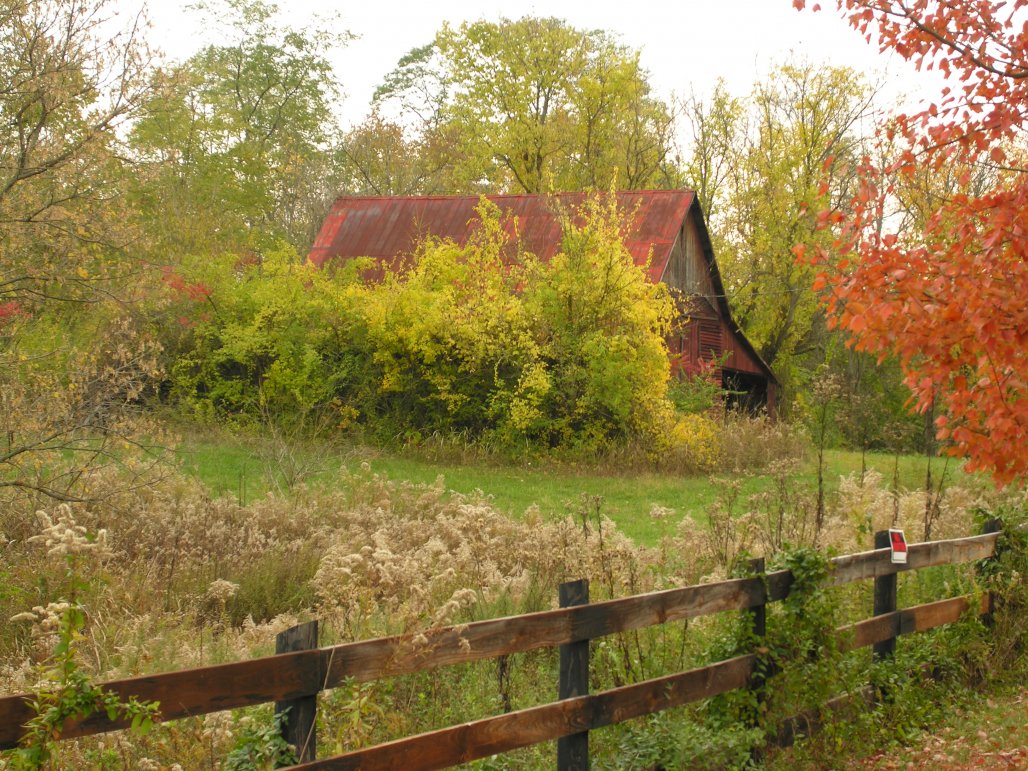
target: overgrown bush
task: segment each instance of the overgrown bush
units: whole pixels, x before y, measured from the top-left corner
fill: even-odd
[[[606,200],[591,198],[580,212],[568,212],[562,219],[563,232],[562,249],[548,264],[538,266],[525,291],[525,304],[542,346],[542,356],[553,383],[542,410],[547,422],[540,437],[552,446],[567,445],[601,446],[611,439],[633,435],[654,438],[663,430],[671,408],[667,395],[670,368],[665,338],[669,331],[675,307],[665,286],[649,282],[644,266],[637,266],[624,244],[625,221],[612,194]]]
[[[311,427],[327,420],[333,428],[352,419],[352,408],[337,399],[340,394],[357,395],[366,387],[365,362],[354,354],[352,336],[358,329],[348,314],[347,289],[353,285],[356,267],[336,273],[323,272],[302,261],[292,248],[283,245],[245,260],[233,255],[187,261],[177,272],[167,272],[166,281],[173,298],[165,334],[169,355],[171,397],[195,419],[245,426],[270,421],[287,427],[306,421]]]
[[[809,443],[802,429],[796,425],[784,420],[775,420],[765,414],[753,417],[737,412],[727,412],[719,426],[721,470],[725,472],[742,472],[751,471],[760,472],[776,462],[804,460],[809,453]]]
[[[725,392],[722,387],[718,373],[723,361],[713,358],[699,361],[696,371],[680,371],[669,385],[668,396],[677,411],[686,414],[719,413],[725,410]]]
[[[721,465],[723,448],[723,434],[717,421],[706,414],[683,414],[675,418],[665,439],[666,445],[661,465],[680,472],[691,473],[703,473],[717,470]]]
[[[562,250],[547,263],[522,250],[495,206],[483,200],[467,243],[429,238],[420,244],[407,269],[380,267],[380,280],[357,280],[364,262],[357,261],[336,272],[316,270],[285,248],[250,260],[206,260],[168,278],[183,322],[174,334],[172,395],[200,419],[255,423],[265,418],[279,424],[315,414],[330,428],[360,426],[381,439],[419,442],[429,435],[467,432],[477,439],[509,449],[524,446],[597,452],[618,441],[637,437],[654,446],[667,425],[671,409],[667,396],[669,365],[664,339],[674,309],[664,286],[652,284],[623,245],[623,217],[612,196],[606,203],[597,199],[563,216]]]
[[[98,499],[108,491],[84,488],[80,483],[101,468],[120,468],[121,474],[105,477],[109,482],[132,486],[151,482],[160,476],[169,438],[159,422],[143,407],[161,379],[161,347],[153,330],[127,297],[122,304],[109,299],[68,303],[77,309],[74,316],[63,307],[38,309],[35,314],[20,314],[0,331],[0,508],[13,507],[31,513],[35,507],[56,501]]]

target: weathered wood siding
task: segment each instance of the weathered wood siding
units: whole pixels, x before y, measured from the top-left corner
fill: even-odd
[[[712,301],[715,293],[698,231],[693,217],[689,216],[685,220],[673,248],[663,279],[666,285],[686,295],[701,295]]]
[[[669,347],[678,360],[678,367],[685,371],[696,371],[699,362],[726,357],[722,368],[766,378],[765,369],[743,343],[722,311],[723,304],[712,281],[708,259],[696,220],[699,212],[694,208],[685,220],[671,254],[663,279],[665,284],[679,293],[679,304],[686,321],[675,329],[669,342]]]

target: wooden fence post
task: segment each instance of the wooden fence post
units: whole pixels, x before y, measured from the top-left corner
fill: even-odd
[[[874,577],[874,596],[873,615],[877,616],[894,612],[897,608],[897,574],[893,573],[889,575]],[[893,656],[896,645],[896,638],[894,636],[873,645],[873,659],[877,661]],[[891,543],[889,532],[886,530],[874,532],[874,546],[876,550],[890,547]]]
[[[983,534],[995,533],[1001,531],[1002,527],[1002,521],[997,518],[993,518],[984,523],[982,529]],[[994,626],[994,611],[993,604],[997,595],[991,593],[989,605],[989,610],[982,616],[982,621],[985,626],[990,627]],[[985,560],[986,563],[991,560],[995,560],[999,551],[1000,543],[998,539],[996,545],[996,549],[993,556]]]
[[[576,642],[559,646],[559,691],[558,698],[562,700],[589,694],[589,639]],[[588,731],[557,739],[557,771],[586,771],[589,767]],[[587,578],[564,583],[559,586],[559,604],[561,608],[589,604],[589,583]]]
[[[752,606],[746,611],[750,614],[752,621],[752,628],[754,636],[760,641],[766,636],[766,609],[767,599],[765,594],[764,602],[758,605]],[[763,579],[765,575],[765,558],[761,557],[750,560],[748,566],[750,573],[755,576]]]
[[[282,737],[290,744],[296,747],[297,763],[303,763],[315,760],[316,754],[316,721],[317,699],[316,694],[287,701],[276,701],[274,708],[276,716],[288,709],[286,719],[282,726]],[[278,634],[276,638],[276,654],[315,649],[318,647],[318,621],[314,620],[290,628]]]
[[[754,653],[759,657],[766,654],[767,650],[764,645],[764,639],[766,635],[766,617],[767,605],[766,582],[763,602],[758,605],[752,606],[745,612],[750,616],[753,639],[755,647]],[[755,694],[756,710],[750,727],[757,727],[760,722],[760,715],[765,696],[764,691],[768,674],[767,669],[756,667],[750,679],[749,690]],[[748,564],[749,573],[764,580],[766,573],[765,557],[751,559]],[[751,757],[755,762],[759,760],[763,753],[763,748],[759,746],[754,746],[751,752]],[[763,659],[765,664],[769,663],[768,659]]]

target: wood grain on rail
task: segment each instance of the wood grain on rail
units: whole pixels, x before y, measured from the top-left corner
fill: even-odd
[[[839,631],[843,650],[852,650],[871,645],[895,637],[929,630],[947,624],[955,622],[971,607],[975,598],[971,596],[963,596],[914,606],[841,627]],[[977,599],[977,613],[982,614],[989,612],[992,606],[990,594],[986,593]]]
[[[890,549],[881,549],[837,557],[832,560],[833,567],[829,580],[835,585],[902,572],[949,564],[958,564],[993,556],[999,532],[963,538],[911,544],[908,550],[908,561],[905,565],[891,563]]]
[[[296,766],[297,771],[360,769],[364,771],[386,770],[402,768],[406,771],[422,771],[444,768],[518,748],[609,725],[706,698],[745,686],[754,669],[756,656],[746,655],[704,667],[595,694],[557,702],[447,728]]]
[[[131,678],[104,683],[103,687],[118,694],[124,699],[134,696],[143,701],[158,701],[161,721],[275,701],[285,701],[320,691],[321,658],[324,651],[314,650],[207,667]],[[21,734],[21,728],[33,715],[26,695],[0,698],[0,750],[16,746]],[[104,713],[95,713],[84,720],[67,723],[62,732],[62,738],[72,738],[125,728],[125,722],[109,720]]]
[[[420,644],[415,644],[412,637],[390,638],[337,647],[333,658],[326,666],[326,683],[331,687],[346,678],[362,681],[423,671],[441,666],[462,663],[593,639],[620,632],[731,610],[743,609],[764,601],[765,587],[760,578],[749,578],[663,591],[580,606],[472,623],[464,626],[425,631]]]

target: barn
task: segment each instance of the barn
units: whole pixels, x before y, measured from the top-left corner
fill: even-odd
[[[712,373],[730,393],[730,401],[751,410],[762,408],[774,413],[779,382],[733,321],[700,207],[694,192],[686,190],[617,192],[619,207],[632,217],[624,242],[637,264],[647,265],[651,281],[665,283],[677,298],[681,320],[668,342],[676,373],[698,373],[702,363],[714,363]],[[373,197],[340,196],[334,203],[308,256],[319,267],[331,262],[367,256],[396,270],[414,253],[417,242],[428,235],[463,243],[476,216],[477,196]],[[542,259],[552,258],[561,247],[560,211],[575,211],[585,200],[587,193],[569,193],[553,195],[494,195],[486,197],[499,207],[510,231],[515,232],[525,248]]]

